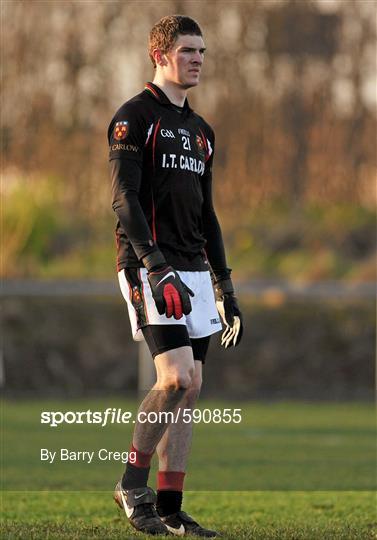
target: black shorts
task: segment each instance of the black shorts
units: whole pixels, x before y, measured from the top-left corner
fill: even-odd
[[[141,329],[146,342],[153,358],[159,354],[174,349],[184,346],[192,346],[194,360],[200,361],[204,364],[210,340],[210,336],[199,338],[190,338],[186,326],[170,324],[172,325],[147,325]]]

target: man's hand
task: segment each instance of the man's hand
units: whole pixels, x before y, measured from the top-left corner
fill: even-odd
[[[239,309],[236,298],[234,295],[234,289],[230,278],[222,280],[214,284],[215,289],[216,305],[220,315],[226,327],[221,338],[221,344],[226,348],[233,346],[237,346],[241,340],[243,332],[242,315]]]
[[[181,280],[177,272],[169,265],[157,270],[151,271],[147,274],[153,297],[155,301],[157,310],[160,315],[165,314],[169,318],[173,316],[176,320],[182,318],[183,314],[188,315],[192,310],[190,298],[195,295]]]

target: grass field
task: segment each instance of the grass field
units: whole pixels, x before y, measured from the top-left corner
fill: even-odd
[[[376,538],[375,496],[371,493],[361,492],[188,492],[185,496],[185,508],[204,524],[220,530],[224,538],[235,540],[250,539],[303,540],[324,539],[364,540]],[[102,492],[66,492],[62,493],[50,492],[7,492],[4,497],[4,519],[1,539],[36,539],[119,539],[146,538],[145,535],[134,532],[123,515],[119,513],[111,499],[111,494]]]
[[[235,425],[196,424],[194,434],[194,443],[188,471],[185,498],[185,509],[207,525],[221,531],[225,539],[377,539],[376,518],[374,414],[372,405],[365,404],[255,403],[221,403],[206,402],[199,404],[201,408],[242,408],[242,423]],[[64,462],[45,463],[40,460],[40,448],[96,449],[104,447],[115,450],[127,449],[132,426],[114,425],[98,429],[90,425],[68,425],[52,428],[40,423],[40,411],[67,411],[104,410],[108,407],[120,407],[124,410],[134,410],[135,402],[103,400],[6,402],[2,406],[2,499],[3,517],[1,538],[70,539],[92,538],[111,539],[140,538],[144,536],[132,530],[113,502],[111,490],[123,467],[121,462],[68,463]],[[151,485],[154,486],[154,470],[151,475]]]

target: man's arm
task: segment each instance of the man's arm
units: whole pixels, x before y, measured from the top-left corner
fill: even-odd
[[[202,180],[203,203],[202,210],[203,233],[207,242],[205,247],[208,260],[212,270],[211,275],[214,287],[217,307],[226,327],[222,337],[221,344],[226,348],[232,345],[237,346],[241,339],[243,331],[242,319],[242,315],[239,309],[235,295],[232,281],[230,277],[231,269],[227,267],[224,245],[220,226],[215,211],[213,204],[212,191],[212,165],[213,153]]]
[[[205,248],[207,257],[212,269],[214,275],[217,281],[218,280],[229,278],[231,270],[227,268],[225,252],[221,229],[214,209],[212,195],[212,172],[210,168],[203,178],[202,185],[203,199],[202,214],[203,230],[204,236],[207,242]]]
[[[142,160],[146,136],[139,118],[131,111],[124,110],[121,118],[113,121],[109,129],[110,161],[110,172],[112,184],[112,206],[138,258],[148,271],[147,275],[157,310],[161,314],[178,319],[190,313],[191,309],[190,297],[194,293],[181,281],[177,272],[168,265],[152,236],[151,231],[139,200],[139,194],[142,176]],[[119,142],[127,139],[127,144]]]
[[[139,201],[139,193],[142,173],[141,168],[141,164],[135,160],[120,158],[110,160],[110,173],[112,184],[112,207],[117,215],[122,227],[126,233],[139,260],[142,261],[147,270],[152,270],[161,266],[166,265],[166,260],[156,244],[153,240],[151,231]]]

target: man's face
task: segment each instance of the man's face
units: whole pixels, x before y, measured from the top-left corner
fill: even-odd
[[[179,35],[171,50],[165,55],[168,64],[164,68],[164,72],[166,79],[177,84],[186,89],[195,86],[199,83],[201,69],[203,63],[205,47],[204,42],[201,36],[191,35]]]

